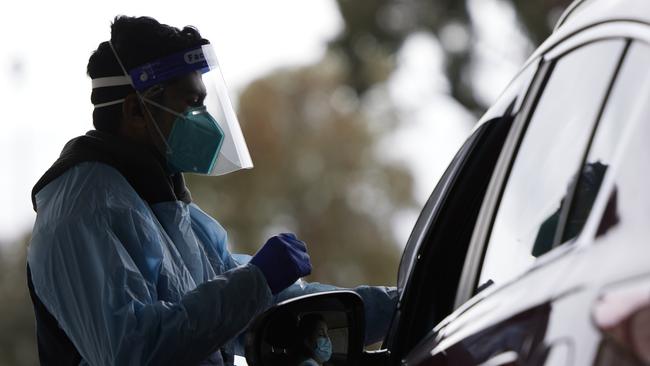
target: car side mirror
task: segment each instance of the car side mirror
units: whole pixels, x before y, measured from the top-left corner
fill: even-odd
[[[333,291],[303,296],[288,300],[273,306],[254,320],[246,336],[246,361],[251,366],[297,366],[309,359],[317,360],[328,366],[358,365],[362,355],[365,329],[364,304],[360,296],[351,291]],[[329,339],[330,347],[321,345],[329,343],[323,339]],[[324,359],[329,353],[329,359]]]

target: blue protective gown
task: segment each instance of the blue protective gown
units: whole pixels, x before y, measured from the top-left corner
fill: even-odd
[[[82,356],[81,364],[100,365],[150,365],[203,363],[219,365],[223,363],[218,348],[241,353],[242,347],[235,339],[255,317],[276,301],[315,292],[336,289],[336,287],[314,283],[305,286],[293,285],[273,298],[261,271],[253,265],[245,264],[247,257],[238,255],[236,261],[227,248],[227,235],[223,227],[195,204],[178,201],[162,202],[150,205],[141,198],[118,170],[101,162],[85,162],[74,166],[42,188],[34,197],[38,212],[28,253],[28,259],[34,291]],[[369,342],[381,339],[386,331],[396,303],[395,289],[362,286],[355,289],[363,298],[366,306],[367,328],[366,338]]]

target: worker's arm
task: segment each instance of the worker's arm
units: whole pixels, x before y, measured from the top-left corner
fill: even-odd
[[[351,290],[360,295],[363,300],[364,304],[366,322],[365,341],[367,345],[373,344],[384,339],[395,311],[398,299],[398,292],[395,287],[377,286],[359,286],[352,288],[344,288],[316,282],[308,282],[300,280],[275,296],[274,297],[274,303],[278,303],[293,298],[309,294],[329,291],[344,290]],[[243,264],[247,263],[253,257],[243,254],[233,254],[232,256],[238,263]],[[241,336],[239,342],[244,342]],[[241,346],[238,353],[241,353]]]
[[[393,287],[375,286],[359,286],[351,289],[361,296],[364,302],[366,322],[366,344],[372,344],[384,338],[395,310],[398,298],[397,289]],[[231,268],[248,263],[252,257],[245,254],[231,254],[228,249],[227,240],[227,234],[223,227],[214,219],[201,210],[197,205],[191,204],[190,209],[195,233],[200,237],[202,242],[209,244],[208,253],[214,252],[213,256],[218,257]],[[308,294],[336,290],[349,289],[313,282],[300,281],[281,292],[274,297],[274,302],[280,302],[292,298]],[[235,346],[238,354],[243,354],[243,348],[244,336],[239,336],[239,342]]]

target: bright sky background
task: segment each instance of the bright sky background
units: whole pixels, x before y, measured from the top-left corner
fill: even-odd
[[[189,6],[177,1],[140,1],[112,0],[107,1],[15,1],[0,6],[0,98],[4,111],[0,124],[0,167],[3,171],[0,190],[0,242],[10,241],[31,228],[35,215],[31,209],[30,192],[32,186],[57,157],[64,143],[92,128],[89,79],[85,75],[86,60],[99,43],[109,38],[111,19],[118,14],[151,16],[164,23],[176,26],[195,25],[215,46],[233,100],[247,83],[279,67],[306,64],[317,60],[324,54],[326,42],[340,33],[343,25],[334,0],[248,0],[204,2],[202,6]],[[403,122],[399,130],[382,143],[391,147],[387,158],[405,162],[415,173],[417,199],[422,205],[455,152],[467,135],[475,120],[445,94],[448,87],[442,72],[441,50],[437,40],[426,34],[418,34],[410,38],[398,56],[399,69],[388,83],[389,91],[400,107]],[[512,11],[499,0],[472,0],[472,12],[479,24],[479,55],[482,61],[475,71],[479,85],[478,96],[489,103],[493,102],[524,61],[525,40],[517,35]],[[405,243],[419,212],[412,212],[399,217],[395,224],[398,242]]]

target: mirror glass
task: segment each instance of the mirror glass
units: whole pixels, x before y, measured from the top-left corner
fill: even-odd
[[[346,365],[350,341],[350,325],[349,314],[345,311],[330,310],[326,311],[308,311],[286,312],[275,317],[269,321],[264,329],[260,346],[261,356],[264,365],[301,366]]]

